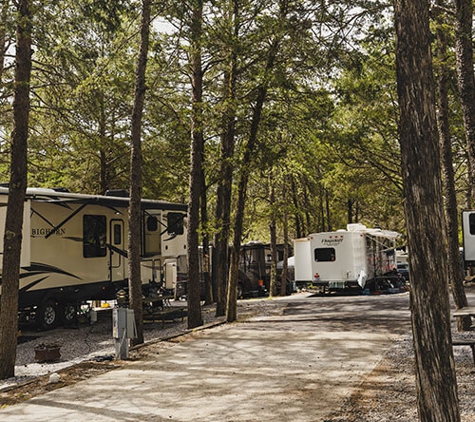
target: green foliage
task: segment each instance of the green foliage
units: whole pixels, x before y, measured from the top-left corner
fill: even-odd
[[[311,232],[342,228],[350,221],[404,231],[394,67],[394,37],[388,2],[382,1],[334,2],[218,0],[204,3],[203,36],[202,42],[204,90],[203,104],[205,147],[204,167],[210,215],[214,215],[217,186],[221,176],[221,144],[227,115],[235,114],[235,154],[230,160],[234,170],[234,183],[242,165],[243,147],[249,136],[251,119],[259,89],[266,85],[267,97],[262,112],[257,145],[250,163],[243,164],[251,170],[245,226],[247,240],[268,240],[268,223],[275,216],[279,229],[288,215],[290,237],[304,236]],[[41,2],[36,12],[31,124],[29,147],[29,186],[64,186],[73,191],[100,193],[113,188],[129,189],[130,119],[134,85],[134,71],[138,45],[139,2],[103,0]],[[190,2],[167,2],[156,4],[156,17],[168,23],[165,33],[157,20],[152,26],[142,138],[144,196],[186,202],[188,193],[190,126],[190,71],[189,66]],[[5,60],[0,85],[0,181],[8,174],[12,69]],[[454,144],[460,189],[464,190],[463,177],[465,164],[458,102],[453,100]],[[236,67],[234,98],[228,96],[228,75],[234,63]],[[266,70],[270,50],[278,40],[278,50],[271,71]],[[0,24],[7,32],[7,47],[14,42],[9,19]],[[269,203],[270,185],[275,187],[276,201]]]

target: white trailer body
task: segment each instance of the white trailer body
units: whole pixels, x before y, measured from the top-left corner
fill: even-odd
[[[87,300],[115,300],[117,291],[127,287],[128,279],[128,213],[129,199],[125,196],[100,196],[76,194],[48,189],[27,189],[25,204],[21,264],[19,302],[20,310],[30,310],[43,328],[56,325],[72,306]],[[186,231],[184,223],[187,205],[151,200],[141,200],[141,276],[144,289],[158,284],[170,288],[176,285],[177,277],[186,273]],[[8,188],[0,188],[0,234],[3,239],[8,193]],[[54,312],[58,318],[45,321],[46,313]],[[0,246],[0,273],[2,267],[3,245],[1,241]]]
[[[396,267],[396,261],[394,247],[395,240],[399,237],[399,233],[377,229],[369,229],[360,224],[349,224],[346,230],[312,234],[303,239],[294,240],[295,256],[295,279],[298,284],[311,282],[314,286],[327,287],[331,289],[342,289],[359,286],[363,289],[370,280],[391,273]]]
[[[464,264],[467,266],[475,266],[475,210],[466,210],[462,212],[462,222],[463,244],[463,254]]]
[[[311,241],[309,237],[305,238],[296,239],[293,241],[294,251],[294,267],[295,279],[296,283],[300,284],[300,282],[310,282],[313,278],[313,272],[311,254]]]

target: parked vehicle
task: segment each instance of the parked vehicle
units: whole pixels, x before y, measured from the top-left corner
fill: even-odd
[[[409,264],[407,263],[397,263],[397,272],[403,277],[406,282],[408,282],[410,281],[409,272]]]
[[[466,268],[473,267],[475,266],[475,210],[466,210],[462,212],[462,225],[463,243],[463,247],[462,251],[464,264]]]
[[[114,191],[104,196],[76,194],[61,190],[27,188],[24,214],[19,299],[20,316],[24,320],[33,320],[43,329],[51,328],[74,317],[79,305],[86,300],[115,300],[117,291],[127,287],[128,212],[129,200],[125,191]],[[172,290],[176,287],[176,281],[181,274],[186,274],[186,230],[184,224],[187,209],[186,205],[154,200],[141,200],[141,276],[145,294],[157,285]],[[3,238],[8,194],[8,188],[0,187],[0,238]],[[0,267],[2,267],[2,248],[0,244]]]
[[[366,288],[374,291],[396,287],[397,282],[396,271],[395,242],[400,235],[399,233],[376,228],[370,229],[361,224],[349,224],[346,230],[312,234],[305,238],[294,240],[295,270],[295,279],[297,284],[303,284],[310,283],[320,288],[321,292],[328,292],[349,289],[356,289],[360,291]]]
[[[239,268],[238,297],[253,296],[262,296],[268,294],[270,289],[271,268],[272,262],[271,249],[270,244],[254,241],[242,245],[240,252]],[[283,260],[284,245],[280,244],[277,247],[277,290],[280,290],[282,266],[278,264]],[[294,291],[293,274],[292,270],[290,270],[286,282],[286,293],[290,294]]]

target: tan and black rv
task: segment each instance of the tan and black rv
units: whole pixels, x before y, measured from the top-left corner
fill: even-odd
[[[28,188],[26,197],[24,216],[19,299],[20,315],[33,318],[41,328],[48,329],[72,317],[80,304],[88,300],[115,300],[117,291],[127,286],[128,212],[129,200],[125,191],[111,192],[103,196],[75,194],[61,190]],[[162,285],[169,289],[174,289],[178,278],[186,273],[186,228],[184,223],[187,207],[183,204],[144,199],[141,203],[141,276],[145,292],[151,285]],[[3,239],[8,193],[8,188],[0,187],[0,239]],[[3,242],[0,242],[0,266],[3,249]]]

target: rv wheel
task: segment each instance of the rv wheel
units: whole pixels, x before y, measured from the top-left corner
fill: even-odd
[[[62,311],[63,322],[65,327],[77,326],[78,320],[78,307],[75,303],[69,302],[63,306]]]
[[[240,299],[243,297],[243,287],[241,283],[239,283],[237,287],[237,298]]]
[[[36,319],[37,325],[41,328],[46,330],[54,328],[58,323],[59,316],[58,313],[58,304],[52,299],[48,299],[42,303],[42,305],[38,307],[37,312]]]

